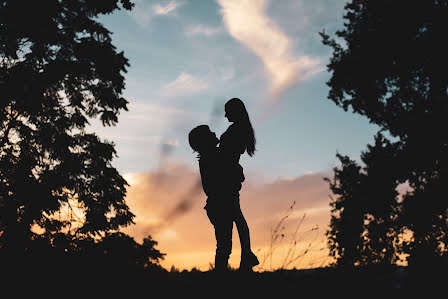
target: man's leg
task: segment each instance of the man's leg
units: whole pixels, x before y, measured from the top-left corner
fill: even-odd
[[[223,214],[214,213],[211,211],[207,211],[210,220],[214,226],[217,245],[216,244],[215,265],[215,270],[220,271],[226,271],[228,268],[228,260],[231,253],[232,247],[232,239],[233,219],[227,215]]]

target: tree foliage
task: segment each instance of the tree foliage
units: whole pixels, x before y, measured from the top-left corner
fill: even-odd
[[[362,177],[361,168],[356,162],[348,157],[337,154],[337,156],[341,163],[341,168],[335,167],[333,181],[326,179],[329,182],[331,190],[336,197],[333,197],[331,201],[332,215],[330,223],[330,228],[327,232],[330,255],[335,258],[338,265],[349,268],[360,264],[362,259],[361,254],[363,244],[362,240],[364,217],[362,209],[361,183]]]
[[[140,245],[131,237],[117,231],[121,227],[133,223],[134,216],[125,201],[127,183],[111,163],[116,154],[113,143],[101,140],[96,134],[85,132],[90,120],[99,117],[103,125],[110,126],[117,124],[119,112],[127,109],[128,102],[122,95],[125,86],[124,75],[129,64],[123,52],[118,52],[112,43],[111,34],[98,20],[98,15],[111,13],[122,8],[129,10],[134,6],[129,0],[104,0],[100,1],[66,0],[33,1],[17,0],[9,1],[1,0],[0,5],[0,249],[3,266],[12,261],[14,269],[22,262],[28,266],[38,263],[39,268],[55,266],[61,261],[83,271],[89,266],[113,267],[117,270],[132,267],[141,269],[160,268],[159,262],[165,255],[154,247],[158,244],[149,235]],[[21,258],[11,260],[10,254]]]
[[[345,5],[344,28],[336,32],[337,40],[322,32],[323,43],[333,48],[333,55],[327,69],[333,74],[328,82],[330,99],[345,110],[363,115],[393,138],[386,147],[392,148],[384,155],[378,146],[368,147],[361,160],[369,163],[367,171],[369,177],[378,177],[378,186],[386,193],[373,195],[374,200],[364,202],[366,209],[384,207],[390,211],[376,210],[384,215],[381,221],[394,221],[398,227],[409,229],[413,237],[401,253],[411,254],[409,260],[426,260],[432,256],[440,257],[447,254],[448,246],[448,203],[442,187],[447,185],[448,155],[448,135],[445,129],[448,110],[448,78],[445,73],[448,68],[448,44],[443,41],[448,29],[448,1],[421,1],[353,0]],[[396,208],[394,187],[399,183],[407,183],[410,189]],[[366,184],[362,189],[374,190]],[[375,243],[369,242],[372,248],[376,247]],[[372,235],[371,240],[380,240]],[[367,230],[371,235],[372,227]]]
[[[338,266],[349,268],[356,266],[379,265],[391,265],[397,262],[398,256],[397,248],[399,242],[398,237],[401,231],[396,222],[398,214],[398,193],[396,189],[398,183],[394,172],[390,171],[395,159],[395,147],[380,134],[377,134],[374,145],[369,145],[367,150],[361,156],[363,167],[353,159],[337,154],[341,165],[334,168],[333,180],[326,179],[334,196],[331,202],[332,212],[330,228],[327,232],[330,253],[335,259]]]
[[[125,86],[124,75],[129,64],[122,52],[118,52],[112,43],[111,34],[98,20],[98,15],[111,13],[121,8],[132,9],[132,3],[128,0],[85,1],[81,0],[50,0],[46,1],[2,0],[0,6],[0,248],[17,252],[30,251],[30,241],[46,236],[54,243],[60,234],[71,234],[81,238],[92,237],[105,234],[132,223],[134,216],[125,202],[126,182],[110,162],[116,155],[113,143],[101,140],[93,133],[85,132],[90,119],[99,117],[103,124],[108,126],[117,124],[119,112],[127,109],[127,100],[121,96]],[[39,236],[33,231],[37,226],[41,231]]]

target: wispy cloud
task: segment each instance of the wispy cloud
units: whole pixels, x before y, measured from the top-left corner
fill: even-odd
[[[176,139],[168,139],[158,135],[141,136],[137,136],[126,134],[111,134],[106,137],[114,140],[118,140],[127,142],[131,142],[143,144],[152,143],[150,144],[163,145],[177,147],[179,146],[179,141]]]
[[[221,79],[224,80],[230,80],[234,78],[235,76],[235,71],[233,67],[223,67],[225,68],[221,68]]]
[[[153,10],[156,15],[166,15],[174,13],[174,12],[178,7],[182,5],[182,3],[180,2],[175,1],[171,1],[164,5],[160,4],[153,5]]]
[[[151,4],[142,0],[134,0],[136,5],[133,10],[129,12],[130,16],[140,25],[145,28],[151,21],[154,16],[160,15],[164,16],[169,15],[175,15],[175,10],[183,4],[183,3],[175,1],[171,1],[165,4]]]
[[[142,0],[136,0],[134,1],[135,5],[134,9],[132,11],[128,12],[129,14],[133,19],[136,23],[143,27],[147,26],[150,22],[153,15],[153,9],[151,5],[147,3]]]
[[[121,115],[119,125],[115,127],[104,127],[99,120],[92,120],[87,132],[96,132],[100,136],[110,141],[118,142],[122,145],[134,145],[129,154],[135,158],[138,153],[147,156],[150,148],[156,148],[163,146],[177,147],[180,146],[179,137],[167,132],[167,128],[178,123],[190,123],[192,119],[197,119],[197,113],[184,109],[178,109],[169,105],[152,103],[135,100],[130,102],[128,112]],[[126,156],[126,153],[122,151],[119,156]]]
[[[162,96],[172,97],[177,96],[193,94],[205,89],[208,87],[208,83],[202,79],[196,77],[188,73],[182,72],[175,80],[166,84],[161,88],[160,92]]]
[[[196,25],[187,27],[186,32],[187,35],[197,35],[212,36],[217,34],[221,32],[222,31],[222,27],[212,27],[206,26],[199,24],[200,25]]]
[[[271,87],[270,92],[272,99],[278,99],[282,92],[296,83],[324,69],[320,64],[319,59],[313,58],[303,55],[299,56],[292,53],[292,41],[266,14],[267,0],[217,0],[220,6],[224,24],[230,35],[242,43],[261,59],[269,75]]]

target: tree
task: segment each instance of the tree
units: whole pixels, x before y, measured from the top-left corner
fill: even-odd
[[[333,181],[327,178],[324,179],[330,184],[330,189],[336,197],[331,198],[331,209],[332,214],[330,222],[330,227],[326,234],[328,237],[328,243],[330,251],[330,255],[336,259],[336,265],[346,268],[351,268],[362,263],[361,253],[363,244],[362,236],[364,229],[364,214],[362,210],[363,202],[362,204],[363,197],[361,193],[361,183],[362,177],[361,168],[356,162],[348,157],[336,154],[341,163],[341,167],[335,167]]]
[[[0,249],[23,253],[32,251],[31,241],[47,236],[50,246],[56,246],[57,236],[71,234],[81,238],[100,236],[132,223],[134,216],[126,204],[125,197],[127,183],[110,162],[116,155],[113,143],[101,140],[95,134],[84,131],[90,120],[98,116],[104,125],[111,126],[117,124],[119,112],[127,109],[127,100],[121,96],[125,85],[123,76],[129,64],[122,52],[117,52],[111,41],[111,34],[96,18],[101,14],[108,14],[122,8],[130,10],[133,4],[128,0],[108,0],[96,1],[74,0],[50,0],[46,1],[2,0],[0,4],[0,231]],[[37,224],[43,231],[40,238],[33,230]]]
[[[367,145],[367,150],[361,154],[361,160],[364,164],[363,171],[363,179],[361,185],[362,193],[365,200],[363,211],[365,219],[364,224],[364,241],[362,253],[364,265],[379,265],[388,267],[396,264],[399,258],[399,248],[400,243],[399,236],[402,231],[401,227],[397,222],[399,211],[398,193],[397,189],[398,183],[396,163],[397,144],[392,143],[385,138],[382,134],[376,134],[374,145]]]
[[[409,262],[418,257],[422,264],[430,260],[434,261],[433,256],[442,257],[448,253],[448,203],[442,187],[448,184],[448,131],[444,130],[448,108],[448,78],[445,73],[448,68],[448,44],[443,41],[448,29],[448,1],[429,0],[423,1],[352,0],[345,6],[344,29],[336,32],[336,36],[344,42],[339,43],[324,32],[320,33],[324,44],[333,48],[333,55],[327,69],[333,74],[327,84],[330,86],[329,98],[342,108],[363,115],[393,137],[396,149],[395,162],[388,168],[394,172],[399,183],[407,182],[411,188],[401,204],[399,218],[400,224],[412,231],[412,240],[404,253],[410,253]],[[391,194],[383,200],[390,201],[394,195]]]
[[[106,258],[106,262],[114,267],[118,265],[122,267],[131,267],[145,269],[158,269],[160,260],[164,258],[164,254],[155,248],[157,242],[152,239],[151,236],[144,238],[142,244],[137,243],[133,238],[123,233],[113,233],[111,234],[107,234],[101,241],[98,246],[102,254]]]
[[[362,153],[361,158],[363,166],[348,157],[336,154],[341,163],[340,167],[335,167],[333,180],[325,179],[330,185],[330,189],[335,196],[331,199],[332,214],[329,229],[327,233],[331,256],[336,257],[336,265],[346,268],[352,268],[356,266],[367,266],[376,265],[387,266],[394,265],[398,258],[398,236],[401,230],[397,225],[398,205],[396,188],[398,183],[394,173],[391,169],[395,159],[396,148],[380,134],[376,134],[374,145],[368,145],[368,150]]]

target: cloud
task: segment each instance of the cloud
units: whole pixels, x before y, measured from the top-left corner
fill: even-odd
[[[85,130],[96,134],[101,138],[115,143],[118,156],[114,161],[114,166],[122,170],[133,171],[151,168],[157,165],[162,149],[165,157],[175,155],[184,147],[189,144],[185,136],[188,133],[183,132],[179,133],[180,128],[188,128],[199,119],[203,113],[193,111],[187,108],[177,108],[169,101],[161,101],[157,103],[153,96],[149,97],[151,101],[132,97],[132,101],[128,104],[129,111],[120,115],[118,126],[107,127],[103,127],[99,119],[94,119],[90,121],[91,125]]]
[[[156,236],[166,236],[165,231],[173,232],[169,235],[179,235],[176,226],[169,226],[176,220],[191,210],[201,199],[202,192],[199,174],[195,172],[185,165],[170,162],[161,164],[158,168],[150,172],[142,173],[125,173],[124,177],[130,185],[127,195],[126,200],[131,209],[136,215],[135,221],[137,224],[127,228],[125,230],[138,239],[142,239],[149,234]]]
[[[134,2],[135,4],[135,8],[130,11],[128,11],[129,15],[133,18],[136,23],[143,27],[147,26],[150,22],[153,15],[153,8],[147,3],[142,0],[135,0]]]
[[[164,144],[170,144],[174,146],[178,144],[175,138],[168,136],[164,134],[166,128],[174,123],[190,121],[197,118],[197,113],[184,109],[177,108],[163,104],[151,103],[135,100],[129,103],[128,107],[129,111],[120,115],[118,125],[114,127],[104,127],[98,119],[91,120],[91,125],[86,129],[90,132],[96,132],[103,138],[114,141],[131,141],[141,143],[150,143],[159,145]]]
[[[182,3],[175,1],[171,1],[164,5],[158,4],[152,5],[142,0],[134,0],[135,6],[132,11],[128,12],[130,15],[140,26],[145,27],[149,24],[154,16],[159,15],[175,15],[175,11],[178,7],[182,5]]]
[[[169,97],[180,96],[192,94],[196,93],[207,88],[209,83],[188,73],[182,72],[175,80],[164,85],[161,89],[161,95]]]
[[[122,141],[129,142],[144,144],[152,144],[164,146],[177,147],[179,146],[179,141],[176,139],[171,139],[157,135],[138,136],[134,135],[124,134],[111,134],[106,137],[109,139],[114,140],[118,140]]]
[[[320,64],[319,59],[303,55],[297,57],[293,55],[291,38],[286,35],[266,14],[267,0],[217,0],[220,6],[224,24],[231,36],[242,43],[261,59],[266,69],[269,76],[271,88],[270,93],[272,99],[278,99],[282,92],[296,83],[312,75],[325,69]]]
[[[230,80],[234,78],[235,76],[235,69],[232,67],[225,67],[220,69],[221,75],[221,79],[224,80]]]
[[[182,3],[175,1],[171,1],[165,5],[157,4],[152,6],[153,10],[156,15],[166,15],[174,13],[174,12],[178,7],[182,5]]]
[[[123,175],[130,184],[126,199],[131,211],[136,214],[135,224],[123,230],[139,240],[150,234],[159,243],[158,248],[167,255],[162,265],[168,269],[173,265],[181,269],[190,269],[195,266],[205,271],[214,258],[215,242],[213,228],[209,221],[203,208],[206,198],[200,183],[199,171],[185,164],[171,162],[149,172],[141,173],[130,173]],[[289,179],[278,179],[272,182],[265,183],[254,180],[250,172],[246,170],[246,181],[241,192],[241,206],[251,231],[252,247],[261,260],[269,250],[272,228],[289,212],[289,217],[283,222],[285,241],[290,237],[305,213],[306,215],[298,233],[298,246],[302,248],[312,243],[315,253],[310,252],[300,263],[291,266],[303,267],[318,266],[326,262],[328,255],[326,250],[324,233],[329,222],[330,217],[328,184],[321,179],[327,174],[318,173],[300,176]],[[237,267],[239,263],[240,247],[238,235],[234,228],[233,247],[230,263],[233,267]],[[279,250],[273,258],[281,263],[282,254]]]
[[[221,32],[223,28],[219,27],[210,27],[199,24],[200,25],[196,25],[187,27],[186,32],[187,35],[199,35],[210,36],[215,35]]]

